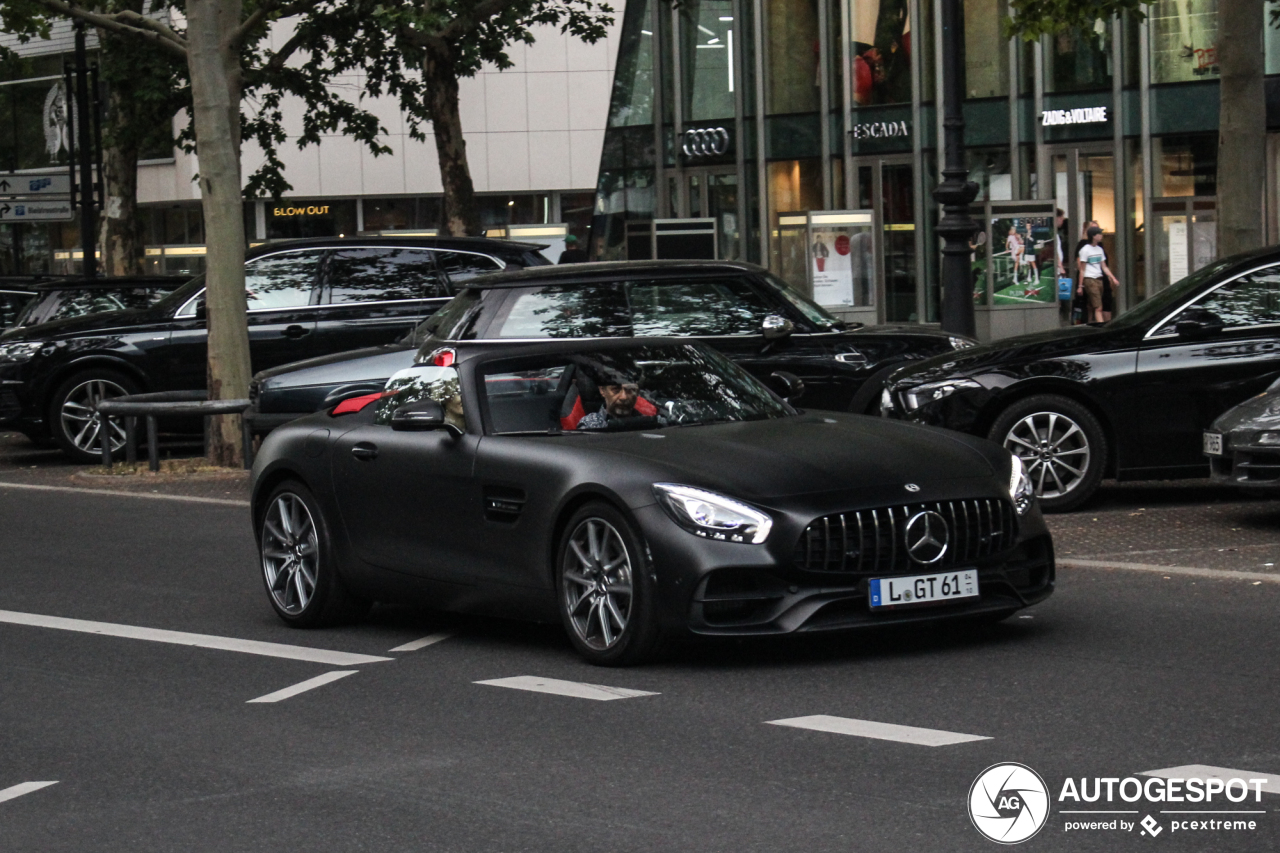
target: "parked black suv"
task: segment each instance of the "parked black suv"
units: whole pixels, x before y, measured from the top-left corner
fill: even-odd
[[[803,406],[860,413],[878,410],[880,391],[886,376],[906,362],[973,346],[975,342],[923,326],[871,327],[843,323],[763,269],[752,264],[716,261],[634,261],[583,264],[511,271],[478,278],[409,337],[395,345],[341,354],[268,370],[256,376],[251,386],[254,426],[263,431],[325,406],[346,392],[377,391],[395,371],[413,365],[415,353],[423,356],[457,341],[490,341],[497,345],[560,338],[652,336],[693,337],[708,343],[763,379],[780,370],[794,374],[805,383]]]
[[[14,325],[35,296],[35,284],[45,279],[28,276],[0,276],[0,329],[5,329]]]
[[[548,263],[536,246],[475,238],[402,238],[385,237],[291,241],[265,245],[250,252],[246,264],[249,335],[253,368],[258,370],[308,357],[389,342],[401,337],[452,296],[458,284],[480,274],[506,268]],[[37,440],[52,436],[73,459],[95,460],[99,422],[95,407],[101,399],[137,392],[204,388],[206,384],[206,324],[203,305],[203,279],[198,277],[148,308],[103,313],[13,329],[0,336],[0,427],[16,429]],[[124,432],[114,424],[121,447]]]
[[[32,326],[53,321],[107,312],[149,307],[191,280],[191,276],[121,276],[97,279],[70,278],[37,284],[34,289],[34,298],[30,299],[13,326]]]

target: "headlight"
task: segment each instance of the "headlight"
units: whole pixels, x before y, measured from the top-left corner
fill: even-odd
[[[970,348],[976,346],[974,342],[967,339],[955,336],[949,336],[949,340],[954,350],[960,350]]]
[[[30,360],[44,346],[44,342],[36,341],[25,341],[4,344],[0,344],[0,363],[24,363]]]
[[[1019,515],[1024,514],[1030,507],[1035,497],[1035,490],[1022,459],[1017,455],[1011,453],[1012,461],[1009,489],[1010,494],[1016,510]]]
[[[770,516],[743,503],[721,495],[691,487],[666,483],[653,484],[654,492],[660,503],[677,524],[689,531],[705,538],[723,541],[758,544],[767,540],[772,524]]]
[[[906,391],[903,396],[906,407],[913,410],[922,405],[942,399],[960,390],[982,388],[981,384],[971,379],[953,379],[922,384]]]
[[[1264,431],[1256,434],[1254,443],[1260,445],[1280,445],[1280,432],[1272,431]]]

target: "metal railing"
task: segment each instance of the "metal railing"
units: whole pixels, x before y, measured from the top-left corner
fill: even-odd
[[[136,423],[139,417],[145,417],[149,469],[154,472],[159,470],[159,453],[157,431],[157,418],[163,416],[199,416],[204,418],[204,446],[207,455],[209,444],[209,417],[232,414],[242,414],[251,405],[248,399],[208,400],[206,391],[170,391],[122,396],[100,402],[96,410],[105,418],[119,416],[125,419],[125,435],[124,448],[127,462],[133,465],[137,460],[137,446]],[[102,460],[103,467],[110,470],[115,452],[112,446],[112,430],[105,424],[100,431]],[[243,446],[244,468],[251,468],[253,460],[253,438],[248,420],[243,418],[241,434]]]

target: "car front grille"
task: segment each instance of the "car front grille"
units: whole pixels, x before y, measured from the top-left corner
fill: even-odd
[[[869,576],[926,571],[982,560],[1012,547],[1017,539],[1017,520],[1013,505],[999,497],[915,503],[885,508],[867,509],[825,516],[810,523],[796,546],[794,561],[798,568],[811,571],[854,572]],[[933,562],[924,562],[911,555],[906,527],[919,515],[928,512],[937,513],[946,529],[946,550]],[[917,521],[913,531],[918,541],[922,529]],[[936,527],[939,521],[931,516],[930,523]]]

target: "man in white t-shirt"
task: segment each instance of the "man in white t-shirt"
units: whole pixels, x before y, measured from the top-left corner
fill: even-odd
[[[1103,232],[1101,228],[1094,226],[1086,231],[1087,242],[1078,251],[1078,262],[1081,278],[1079,292],[1087,296],[1089,315],[1092,322],[1103,322],[1103,299],[1104,275],[1109,282],[1114,296],[1118,281],[1107,265],[1105,251],[1101,245]]]

